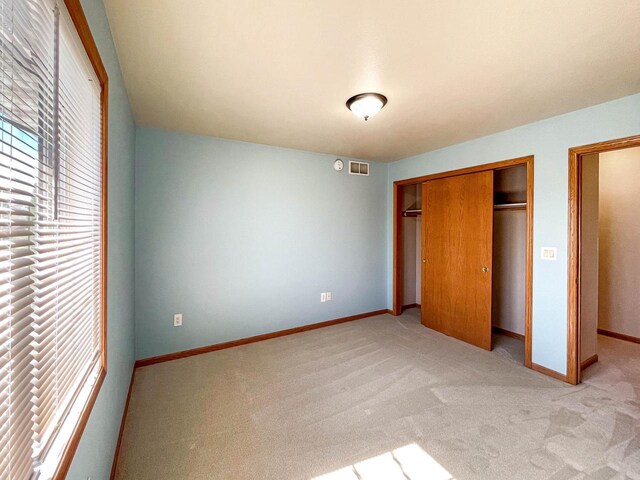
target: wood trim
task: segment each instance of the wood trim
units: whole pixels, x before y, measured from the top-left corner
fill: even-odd
[[[640,146],[640,134],[613,140],[600,142],[577,147],[570,148],[569,151],[578,155],[584,155],[596,153],[603,153],[611,151],[620,150],[637,147]]]
[[[129,405],[133,387],[135,377],[136,367],[132,368],[131,378],[125,403],[124,407],[117,441],[110,475],[110,480],[114,480],[117,468],[117,464],[121,447]]]
[[[490,170],[497,170],[525,164],[527,169],[527,204],[526,208],[527,216],[525,281],[525,354],[524,365],[532,369],[532,317],[533,287],[533,261],[534,257],[533,246],[534,183],[534,156],[525,156],[471,167],[401,180],[394,182],[393,211],[393,314],[398,316],[401,312],[402,276],[401,208],[400,199],[401,188],[408,185],[423,183],[430,180]]]
[[[531,367],[533,370],[553,378],[567,383],[567,376],[556,371],[543,366],[539,365],[533,362]]]
[[[431,180],[480,172],[490,170],[497,170],[519,165],[524,164],[533,159],[533,156],[527,156],[506,160],[484,164],[460,169],[437,173],[395,181],[393,185],[403,186],[421,183]]]
[[[567,378],[570,383],[575,384],[579,383],[579,354],[580,344],[578,336],[580,331],[578,310],[579,290],[579,251],[579,234],[578,230],[580,222],[579,215],[580,210],[578,197],[579,181],[578,155],[569,150],[569,164],[568,168],[569,182],[569,190],[568,251],[568,279],[567,302],[568,317],[567,330]]]
[[[492,332],[496,334],[498,334],[510,337],[516,339],[524,341],[525,339],[525,335],[510,331],[494,325],[493,327],[492,325]]]
[[[524,329],[525,333],[525,352],[524,365],[529,368],[532,368],[532,320],[533,289],[534,235],[534,157],[528,157],[526,162],[527,174],[527,202],[526,211],[527,219],[525,271],[525,325]]]
[[[89,59],[102,86],[108,82],[108,76],[92,34],[81,4],[80,0],[64,0],[65,5]]]
[[[638,337],[628,335],[610,331],[602,329],[597,329],[598,334],[621,340],[630,342],[640,344],[640,338]]]
[[[427,281],[426,279],[427,275],[426,263],[427,253],[427,239],[428,233],[427,229],[428,201],[427,199],[429,190],[427,182],[420,185],[421,191],[421,210],[425,212],[425,219],[421,221],[421,226],[420,239],[421,243],[420,248],[420,271],[419,273],[421,281],[420,290],[421,305],[420,314],[420,323],[426,326],[428,315],[428,308],[426,303],[421,303],[425,300],[425,296]],[[418,276],[418,272],[416,270],[416,277]],[[400,239],[401,244],[405,243]]]
[[[102,367],[99,372],[97,380],[90,393],[85,407],[75,427],[72,435],[62,454],[61,459],[53,478],[57,480],[61,480],[65,478],[71,465],[72,461],[89,418],[92,409],[95,403],[106,376],[106,370]]]
[[[640,146],[640,135],[639,135],[577,147],[570,148],[568,154],[569,187],[568,198],[569,219],[568,224],[568,286],[567,309],[567,382],[577,384],[580,378],[580,313],[579,309],[580,299],[580,254],[581,202],[581,184],[580,177],[582,156],[595,153],[600,153]]]
[[[596,354],[592,356],[581,362],[581,371],[585,371],[584,370],[598,361],[598,355]]]
[[[92,389],[71,437],[62,454],[60,462],[53,477],[57,480],[65,479],[69,469],[92,410],[105,379],[107,371],[107,244],[108,234],[107,230],[108,220],[108,110],[109,93],[107,73],[94,40],[87,20],[79,0],[65,0],[65,5],[101,86],[101,156],[102,160],[101,171],[102,180],[101,203],[102,222],[101,227],[101,267],[102,271],[101,286],[101,347],[100,368],[96,382]]]
[[[402,307],[401,305],[403,293],[403,271],[402,267],[403,261],[402,234],[402,208],[403,188],[394,183],[393,192],[393,243],[394,247],[393,252],[393,299],[392,314],[396,316],[402,314]]]
[[[240,339],[177,352],[148,358],[137,360],[135,363],[135,368],[143,367],[155,364],[184,358],[243,345],[303,332],[340,324],[370,317],[389,313],[389,310],[383,309],[321,322],[259,335]]]

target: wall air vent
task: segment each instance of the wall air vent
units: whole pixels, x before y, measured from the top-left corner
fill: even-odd
[[[349,174],[354,175],[358,175],[369,176],[369,164],[367,163],[353,161],[349,161]]]

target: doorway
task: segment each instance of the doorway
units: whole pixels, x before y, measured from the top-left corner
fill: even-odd
[[[567,380],[575,385],[581,381],[583,371],[599,361],[599,346],[604,335],[640,344],[640,326],[637,321],[636,307],[630,304],[637,296],[634,286],[638,279],[637,269],[633,264],[639,238],[633,236],[637,229],[633,225],[638,212],[633,207],[640,184],[628,185],[640,176],[640,135],[569,149],[569,208],[568,341]]]
[[[531,361],[532,266],[533,254],[533,157],[529,156],[394,182],[393,257],[393,315],[400,315],[404,308],[421,307],[421,321],[426,326],[487,349],[494,348],[496,332],[500,338],[506,335],[522,343],[521,361],[525,366],[539,370]],[[464,249],[466,258],[461,261],[438,235],[455,223],[459,227],[456,235],[461,236],[463,228],[475,241],[480,237],[486,246],[480,257],[473,248]],[[521,227],[522,247],[513,247],[522,254],[517,280],[509,270],[515,262],[498,258],[509,248],[504,248],[513,231]],[[483,222],[477,224],[478,198],[470,202],[458,202],[462,198],[477,193],[479,184],[486,186],[487,194],[481,196]],[[447,308],[441,308],[444,301],[462,313],[467,325],[450,323],[457,316],[445,315]],[[479,282],[472,286],[468,282],[463,289],[456,290],[455,279],[464,277]],[[512,284],[514,279],[521,291],[519,295],[501,291],[501,286]],[[512,316],[521,312],[521,322],[500,321],[500,317]],[[455,260],[459,275],[450,275],[451,259]],[[465,336],[472,325],[479,335],[471,339]],[[465,300],[481,297],[483,302],[469,305]],[[431,247],[429,255],[417,253],[423,251],[429,243]],[[465,292],[469,293],[470,286],[473,291],[467,298],[458,298]],[[457,216],[456,222],[448,218],[454,210]],[[421,279],[421,286],[414,283],[416,278]],[[416,298],[415,303],[405,303],[411,298]],[[427,228],[427,219],[432,223],[431,229]],[[406,221],[417,216],[419,221]],[[465,246],[470,247],[474,242],[468,241]],[[428,258],[432,263],[425,269]],[[520,328],[509,328],[518,323]],[[469,262],[475,265],[469,270]],[[515,297],[519,303],[513,306]],[[479,257],[467,258],[471,254]],[[516,187],[521,179],[521,187]]]

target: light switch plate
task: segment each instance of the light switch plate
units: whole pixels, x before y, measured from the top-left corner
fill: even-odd
[[[320,301],[322,302],[326,302],[327,300],[327,296],[325,292],[323,292],[321,293],[321,297]]]
[[[174,327],[177,327],[182,326],[182,314],[174,314]]]
[[[557,248],[555,247],[542,247],[541,250],[541,259],[551,261],[556,261],[557,259]]]

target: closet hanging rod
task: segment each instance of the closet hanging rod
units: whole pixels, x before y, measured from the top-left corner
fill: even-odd
[[[421,215],[422,211],[421,209],[407,209],[402,212],[403,217],[416,217]]]
[[[494,209],[497,210],[526,210],[527,206],[527,202],[515,202],[517,203],[512,203],[498,204],[494,205]]]

